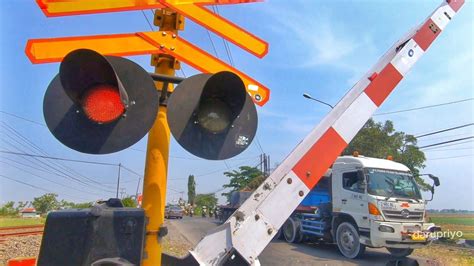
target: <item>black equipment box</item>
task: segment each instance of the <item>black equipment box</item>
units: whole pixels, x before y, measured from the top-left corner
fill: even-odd
[[[135,208],[124,208],[119,199],[110,199],[105,202],[88,209],[80,209],[54,211],[48,214],[42,240],[37,266],[67,266],[113,265],[140,265],[142,257],[142,251],[145,233],[145,217],[143,209]]]

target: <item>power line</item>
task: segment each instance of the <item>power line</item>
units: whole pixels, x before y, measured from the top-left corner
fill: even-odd
[[[73,162],[82,163],[92,164],[101,165],[114,166],[118,166],[118,164],[109,163],[99,162],[87,161],[81,160],[69,159],[57,157],[44,156],[36,154],[22,153],[0,150],[0,153],[15,154],[13,155],[26,156],[40,158],[50,159],[57,160]]]
[[[450,143],[455,142],[456,142],[469,139],[473,139],[474,137],[474,136],[470,136],[470,137],[461,138],[447,141],[433,144],[422,146],[418,148],[421,149],[429,147],[437,146]]]
[[[473,143],[473,140],[467,140],[469,141],[464,141],[456,143],[451,144],[443,145],[439,147],[432,147],[425,150],[424,151],[424,152],[429,151],[435,150],[437,149],[444,148],[446,147],[459,145],[469,143]]]
[[[230,65],[234,67],[234,63],[231,51],[227,41],[225,38],[221,37],[221,38],[223,42],[226,54],[229,60]],[[220,14],[217,6],[212,6],[213,12],[220,16]]]
[[[451,151],[468,150],[474,150],[474,147],[465,147],[467,148],[462,148],[446,149],[434,149],[436,148],[425,150],[427,151],[423,151],[426,153],[427,152],[436,152]],[[446,147],[444,146],[442,147],[438,147],[441,148]]]
[[[15,166],[3,161],[0,161],[0,163],[3,163],[11,167],[13,167],[19,170],[31,175],[47,181],[61,186],[67,188],[83,192],[89,194],[93,194],[101,196],[103,196],[103,194],[96,193],[88,191],[82,190],[76,187],[73,187],[60,183],[57,182],[41,176],[26,170],[19,167]],[[85,200],[87,199],[83,198],[81,198]]]
[[[141,12],[145,18],[147,22],[147,23],[149,26],[152,32],[153,30],[154,32],[154,29],[151,24],[148,18],[143,10],[141,10]]]
[[[34,157],[30,157],[32,158],[40,163],[41,164],[35,163],[37,162],[29,161],[36,165],[40,166],[44,169],[50,172],[52,171],[50,170],[49,170],[41,165],[43,164],[54,171],[52,174],[54,174],[79,183],[83,185],[91,187],[95,189],[99,189],[104,191],[113,192],[105,189],[102,187],[97,187],[78,178],[55,167],[46,162],[44,162]],[[16,149],[22,151],[20,152],[25,152],[25,151],[15,146],[9,142],[3,139],[4,143],[5,142]],[[15,153],[17,152],[8,151],[8,153]],[[55,172],[58,172],[62,174],[56,174]],[[101,185],[100,183],[97,184]]]
[[[256,142],[258,147],[261,152],[261,153],[265,154],[265,153],[260,143],[258,136],[256,136]]]
[[[131,169],[126,167],[122,164],[120,164],[120,168],[121,167],[126,170],[129,171],[129,172],[134,174],[141,178],[142,177],[144,176],[140,174],[135,171],[131,170]]]
[[[25,185],[38,189],[48,192],[52,192],[52,191],[39,187],[36,186],[31,184],[20,181],[3,175],[1,174],[0,173],[0,177],[8,179],[15,182],[20,183],[24,185]]]
[[[461,100],[443,103],[430,105],[426,106],[418,107],[407,109],[394,111],[382,113],[375,114],[372,116],[376,116],[385,115],[399,113],[412,111],[424,109],[432,108],[441,106],[454,104],[464,102],[473,100],[474,98],[466,98],[468,99],[463,99]]]
[[[34,188],[45,191],[45,192],[56,193],[52,191],[44,188],[40,187],[27,183],[14,179],[10,177],[8,177],[4,175],[0,174],[0,177],[11,180],[12,181]],[[86,199],[75,196],[63,193],[61,193],[61,194],[69,196],[75,198],[83,200],[88,200]]]
[[[437,134],[445,132],[450,131],[457,129],[466,127],[474,125],[474,123],[469,123],[464,125],[453,127],[441,130],[436,131],[429,133],[424,134],[415,136],[415,138],[419,138],[423,137]]]
[[[0,111],[0,113],[2,113],[16,118],[22,120],[35,124],[42,126],[47,127],[45,124],[34,121],[17,115],[3,111]]]
[[[208,175],[224,171],[228,170],[228,168],[226,168],[222,169],[216,170],[209,172],[197,175],[195,175],[195,177],[199,177]],[[247,163],[243,163],[243,164],[236,165],[231,167],[232,168],[234,168],[242,166],[246,164]]]
[[[470,154],[468,155],[455,156],[449,157],[443,157],[439,158],[427,159],[427,161],[439,160],[448,159],[458,158],[469,157],[474,156],[474,154]]]
[[[211,43],[214,53],[217,58],[219,58],[216,47],[215,46],[210,34],[209,30],[206,29],[207,35]]]
[[[470,133],[460,133],[462,134],[457,134],[445,135],[440,137],[428,138],[419,139],[417,140],[418,142],[425,141],[429,141],[440,140],[448,138],[458,137],[461,136],[465,136],[469,134],[472,134]]]
[[[42,149],[19,132],[12,127],[7,124],[8,123],[3,122],[3,127],[13,134],[17,138],[23,141],[26,145],[17,141],[13,137],[9,136],[10,138],[14,140],[21,145],[29,150],[35,152],[33,151],[35,150],[46,156],[50,155]],[[98,182],[93,179],[86,176],[80,173],[79,173],[71,168],[59,163],[60,162],[50,162],[53,164],[57,166],[65,171],[69,173],[75,174],[82,177],[84,179],[96,184],[100,185],[102,184]],[[45,164],[49,166],[49,165],[44,162],[41,163]],[[33,147],[34,149],[32,149],[29,147]]]

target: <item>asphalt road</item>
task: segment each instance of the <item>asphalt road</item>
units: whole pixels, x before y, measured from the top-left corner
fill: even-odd
[[[388,262],[395,259],[384,249],[375,249],[367,248],[365,255],[361,259],[355,260],[349,260],[342,256],[338,251],[337,246],[329,244],[290,244],[279,240],[271,242],[262,253],[259,258],[262,265],[347,265],[387,265]],[[206,233],[206,232],[219,225],[216,220],[208,218],[192,217],[185,217],[181,220],[169,220],[180,232],[180,233],[195,246]],[[418,257],[410,256],[410,258],[416,259],[420,265],[437,265],[430,261]]]

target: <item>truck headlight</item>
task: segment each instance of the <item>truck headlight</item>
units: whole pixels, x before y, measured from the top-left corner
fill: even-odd
[[[385,225],[380,225],[378,229],[379,229],[380,232],[383,232],[394,233],[395,231],[393,227]]]

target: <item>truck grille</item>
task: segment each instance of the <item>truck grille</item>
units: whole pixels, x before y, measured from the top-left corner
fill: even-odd
[[[389,211],[387,210],[383,211],[383,213],[386,219],[389,220],[411,221],[422,221],[423,219],[423,212],[411,211],[409,211],[405,209],[406,210],[398,211]]]

